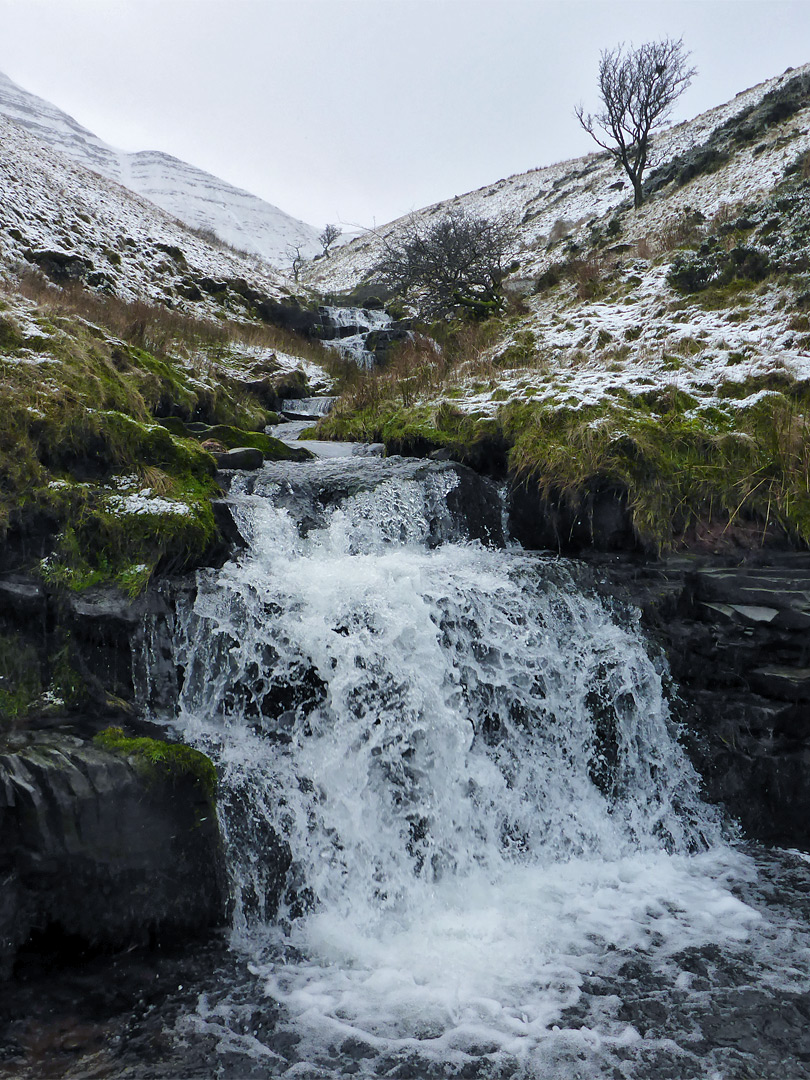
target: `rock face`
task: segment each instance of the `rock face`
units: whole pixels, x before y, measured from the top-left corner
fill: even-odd
[[[147,767],[135,757],[120,756],[69,736],[6,739],[0,757],[0,975],[8,975],[17,948],[34,932],[51,933],[57,940],[76,936],[92,946],[122,946],[132,942],[142,943],[165,933],[198,933],[224,920],[226,891],[223,856],[212,795],[193,770],[171,772]]]
[[[554,550],[564,554],[574,554],[590,549],[628,552],[638,550],[640,546],[634,531],[626,493],[609,488],[595,488],[589,491],[577,505],[573,505],[560,495],[542,496],[530,480],[512,480],[507,495],[510,528],[515,538],[528,548]]]
[[[678,691],[677,707],[689,752],[704,777],[706,794],[713,801],[722,802],[750,836],[767,842],[810,850],[810,558],[806,553],[763,553],[742,565],[728,565],[728,561],[701,555],[646,562],[602,555],[591,560],[599,566],[600,590],[640,606],[645,628],[665,649]]]
[[[287,510],[302,536],[325,525],[327,512],[354,496],[372,490],[391,479],[392,458],[383,466],[372,456],[362,456],[362,462],[349,466],[344,462],[334,465],[324,462],[315,470],[301,471],[282,462],[260,473],[246,474],[240,484],[240,491],[246,494],[272,493],[274,505]],[[403,457],[396,467],[402,479],[420,479],[429,474],[446,488],[441,497],[447,512],[447,520],[442,513],[431,521],[428,543],[435,547],[450,536],[461,535],[471,540],[477,539],[491,546],[503,547],[504,539],[501,506],[498,490],[491,481],[463,465],[449,460],[428,464]]]

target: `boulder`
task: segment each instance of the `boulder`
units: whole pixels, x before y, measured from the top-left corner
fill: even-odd
[[[199,933],[225,920],[226,878],[211,781],[213,767],[203,755],[183,747],[179,755],[168,754],[165,767],[142,752],[118,753],[67,735],[6,737],[0,750],[0,880],[0,975],[9,975],[17,948],[33,933],[48,933],[57,939],[77,938],[92,947],[118,947],[171,935]],[[153,740],[131,740],[131,744],[151,745]]]
[[[261,450],[253,447],[236,447],[224,453],[213,453],[218,468],[222,470],[254,470],[260,468],[264,461],[264,455]]]
[[[40,270],[54,281],[58,283],[82,280],[94,267],[90,260],[75,253],[49,249],[30,250],[25,253],[27,260],[36,264]]]

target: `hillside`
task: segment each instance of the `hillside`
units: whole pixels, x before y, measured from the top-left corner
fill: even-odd
[[[440,359],[429,341],[417,339],[395,367],[378,375],[374,390],[362,388],[320,427],[324,433],[381,439],[392,448],[441,446],[474,462],[507,469],[541,499],[529,516],[553,515],[555,526],[527,536],[547,547],[591,542],[594,503],[618,500],[623,512],[610,543],[659,551],[674,544],[743,545],[810,540],[807,409],[810,398],[810,157],[810,65],[753,87],[726,105],[658,135],[644,206],[634,213],[628,185],[604,153],[507,179],[418,213],[416,220],[429,221],[452,207],[508,222],[515,232],[517,266],[504,285],[510,300],[502,316],[484,323],[425,327],[444,346]],[[347,246],[311,270],[309,283],[337,293],[375,292],[374,266],[386,236],[396,238],[409,222],[404,219]]]
[[[39,142],[145,198],[190,227],[214,233],[220,240],[240,250],[258,256],[276,268],[290,265],[289,246],[300,246],[303,253],[310,257],[319,251],[318,229],[294,218],[262,199],[168,154],[152,151],[129,153],[110,146],[51,103],[25,90],[0,72],[0,112],[22,126]]]
[[[568,245],[587,243],[590,226],[629,206],[630,184],[622,170],[602,151],[499,180],[475,191],[429,206],[383,226],[336,250],[330,259],[312,264],[307,277],[322,293],[347,293],[371,277],[385,240],[396,240],[411,221],[426,222],[454,207],[486,218],[502,221],[515,231],[521,266],[514,277],[536,279],[559,255],[563,238]],[[747,193],[741,189],[769,190],[791,156],[802,146],[804,103],[784,129],[756,113],[761,101],[804,96],[810,63],[738,94],[732,101],[654,135],[647,185],[662,191],[664,178],[675,169],[666,197],[648,203],[628,231],[633,239],[643,237],[662,226],[659,216],[666,218],[686,206],[708,215],[716,211],[721,201],[733,201]],[[770,135],[757,139],[757,126]]]
[[[221,287],[222,282],[244,279],[268,297],[279,300],[284,294],[283,282],[272,270],[258,261],[209,243],[147,200],[41,144],[16,123],[0,115],[0,188],[3,194],[0,222],[0,268],[17,272],[26,267],[37,268],[59,284],[73,282],[126,299],[142,298],[207,316],[238,302]]]
[[[263,434],[283,396],[300,396],[328,380],[317,363],[321,350],[270,324],[273,316],[291,305],[286,286],[264,263],[206,241],[148,201],[44,145],[13,121],[0,115],[0,406],[4,419],[0,441],[0,561],[4,574],[33,573],[56,588],[80,589],[113,581],[128,592],[139,592],[154,572],[192,566],[221,552],[223,520],[216,516],[217,464],[229,466],[228,451],[246,446],[261,458],[302,456]]]
[[[595,155],[505,180],[417,215],[428,221],[454,205],[508,219],[515,229],[517,265],[506,282],[507,305],[498,317],[421,326],[386,366],[364,373],[273,324],[305,325],[317,333],[317,318],[266,265],[207,241],[141,197],[38,141],[17,123],[0,115],[2,407],[7,418],[0,455],[0,523],[8,567],[77,588],[111,580],[137,592],[151,575],[214,557],[223,527],[213,516],[217,463],[232,447],[251,447],[268,457],[288,452],[262,434],[280,400],[330,385],[323,366],[340,371],[344,392],[335,411],[318,425],[322,437],[383,441],[391,452],[448,454],[508,480],[515,535],[530,545],[568,550],[590,545],[658,553],[675,547],[717,549],[806,545],[810,538],[810,299],[809,236],[810,65],[753,88],[722,107],[659,135],[645,206],[633,213],[627,186],[605,155]],[[373,267],[381,241],[407,224],[398,221],[308,266],[311,295],[375,290]]]

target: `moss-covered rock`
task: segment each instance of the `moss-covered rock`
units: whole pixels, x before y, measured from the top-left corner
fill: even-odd
[[[96,735],[93,741],[100,748],[127,758],[147,776],[170,779],[175,782],[185,778],[191,779],[213,804],[215,800],[217,780],[215,768],[210,759],[201,752],[183,744],[145,737],[127,737],[121,727],[109,727]]]
[[[213,766],[201,753],[149,739],[126,740],[122,733],[106,732],[95,745],[70,736],[13,737],[0,743],[0,859],[4,868],[4,893],[0,911],[0,978],[9,973],[17,949],[35,929],[49,927],[54,947],[77,938],[92,947],[120,947],[205,931],[222,922],[225,912],[226,884],[223,853],[213,801]]]
[[[209,500],[220,493],[215,480],[216,463],[180,418],[155,422],[154,411],[175,410],[190,421],[202,406],[206,416],[230,421],[229,429],[240,446],[260,442],[266,456],[283,457],[274,441],[232,421],[265,422],[266,409],[229,390],[228,380],[205,384],[174,358],[160,357],[110,337],[98,327],[76,319],[48,316],[29,308],[20,319],[12,309],[4,316],[0,336],[0,404],[5,418],[0,430],[0,538],[6,564],[27,572],[40,566],[48,580],[77,588],[113,581],[131,593],[140,590],[154,570],[177,570],[198,564],[215,543],[218,531]]]

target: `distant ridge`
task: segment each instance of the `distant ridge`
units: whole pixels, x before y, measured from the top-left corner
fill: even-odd
[[[84,166],[136,192],[191,227],[211,231],[221,240],[240,250],[256,255],[278,268],[290,265],[289,246],[300,246],[303,254],[310,257],[320,251],[316,228],[286,214],[280,209],[256,196],[170,155],[158,151],[124,152],[110,146],[53,104],[23,89],[0,72],[0,112],[27,129],[32,136]]]

